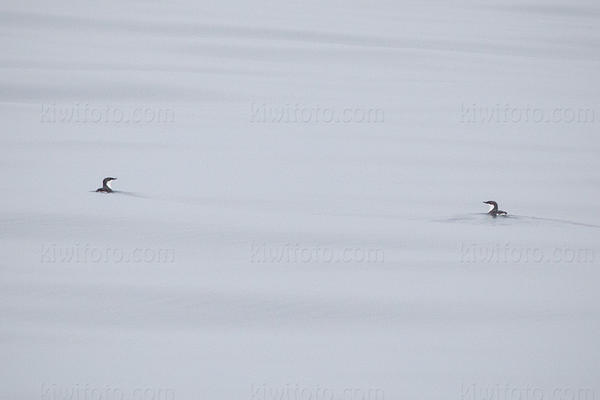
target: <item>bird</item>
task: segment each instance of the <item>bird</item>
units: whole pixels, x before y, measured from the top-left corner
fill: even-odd
[[[102,187],[97,189],[96,192],[112,193],[113,191],[110,185],[111,183],[111,181],[115,180],[118,178],[111,177],[107,177],[103,179],[103,185]]]
[[[484,201],[483,204],[488,204],[490,207],[490,211],[489,209],[488,214],[493,216],[494,217],[501,215],[505,216],[509,214],[505,211],[501,210],[498,209],[498,205],[496,201]]]

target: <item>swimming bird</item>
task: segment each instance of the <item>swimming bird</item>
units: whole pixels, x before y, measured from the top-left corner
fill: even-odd
[[[493,201],[485,201],[482,203],[490,205],[490,209],[488,213],[488,214],[493,216],[494,217],[501,215],[505,216],[509,214],[505,211],[501,210],[498,209],[498,205],[497,202]]]
[[[110,185],[111,183],[111,181],[118,179],[116,178],[111,177],[107,177],[103,179],[103,185],[102,187],[97,189],[96,192],[112,193],[113,191]]]

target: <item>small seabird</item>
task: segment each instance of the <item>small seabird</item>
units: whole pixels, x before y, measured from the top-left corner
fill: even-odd
[[[482,203],[490,205],[490,209],[488,213],[490,215],[491,215],[495,217],[499,215],[502,215],[506,216],[508,212],[501,210],[500,209],[499,211],[497,202],[493,201],[485,201]]]
[[[111,181],[118,179],[116,178],[111,177],[107,177],[103,179],[103,185],[102,187],[97,189],[96,192],[102,192],[109,193],[113,192],[113,191],[110,185]]]

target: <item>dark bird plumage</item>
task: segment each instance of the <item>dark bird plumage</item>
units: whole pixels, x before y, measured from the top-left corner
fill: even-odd
[[[118,178],[111,177],[107,177],[103,179],[103,185],[102,187],[97,189],[96,192],[102,192],[109,193],[113,192],[112,188],[110,186],[110,182],[117,179]]]
[[[497,202],[493,201],[485,201],[482,203],[490,205],[492,207],[488,213],[490,215],[491,215],[495,217],[499,215],[503,215],[506,216],[507,214],[507,212],[502,210],[500,210],[499,211]]]

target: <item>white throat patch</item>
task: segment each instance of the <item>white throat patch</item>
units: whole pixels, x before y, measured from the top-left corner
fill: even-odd
[[[494,206],[490,204],[488,204],[489,208],[488,212],[492,211],[494,208]]]

